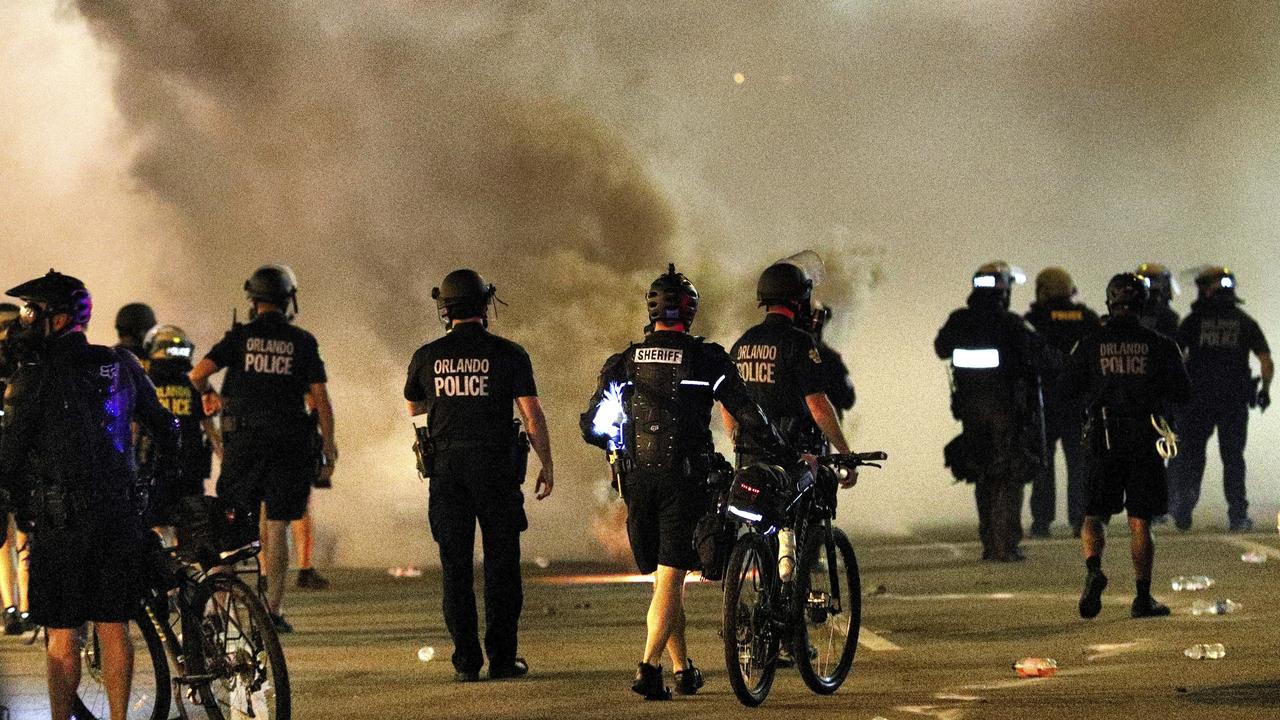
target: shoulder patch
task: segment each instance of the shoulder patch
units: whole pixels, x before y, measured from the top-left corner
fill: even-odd
[[[816,364],[822,364],[822,358],[817,348],[810,349],[808,354],[810,359]]]

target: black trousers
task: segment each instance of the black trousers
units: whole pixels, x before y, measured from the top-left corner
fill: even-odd
[[[965,398],[958,405],[969,454],[981,468],[975,480],[975,497],[984,559],[1008,559],[1015,555],[1023,535],[1021,517],[1028,453],[1021,441],[1014,411],[1011,407],[1003,407],[986,397]]]
[[[454,645],[452,661],[456,671],[478,672],[487,654],[491,668],[509,665],[517,657],[519,617],[523,606],[519,537],[527,525],[520,486],[511,469],[510,453],[483,449],[442,452],[436,457],[434,474],[431,479],[428,513],[432,535],[439,546],[443,577],[443,614]],[[484,597],[486,629],[482,654],[478,633],[478,623],[474,583],[474,541],[477,522],[480,526],[484,556]]]
[[[1056,469],[1057,444],[1060,440],[1067,468],[1066,489],[1068,522],[1073,529],[1079,529],[1083,522],[1085,505],[1088,497],[1087,486],[1087,454],[1082,442],[1083,409],[1074,406],[1069,408],[1049,408],[1047,415],[1049,421],[1046,425],[1048,450],[1048,465],[1042,472],[1037,474],[1033,480],[1030,501],[1033,530],[1047,530],[1055,519],[1057,502]]]
[[[1216,428],[1218,436],[1219,453],[1223,464],[1223,488],[1228,508],[1228,520],[1234,524],[1248,520],[1248,505],[1246,489],[1246,465],[1244,455],[1247,439],[1249,409],[1246,403],[1237,401],[1215,401],[1205,398],[1197,398],[1181,410],[1178,415],[1179,455],[1169,463],[1170,512],[1180,525],[1191,524],[1193,511],[1198,503],[1206,464],[1206,447]]]

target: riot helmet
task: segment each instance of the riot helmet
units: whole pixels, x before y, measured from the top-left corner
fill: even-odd
[[[174,325],[157,325],[148,332],[144,341],[143,346],[146,357],[153,360],[183,360],[190,361],[193,355],[195,346],[183,329]]]
[[[117,313],[115,320],[115,328],[119,336],[142,340],[157,323],[156,315],[149,305],[139,302],[135,302],[124,305]]]
[[[1036,302],[1043,304],[1055,300],[1062,300],[1069,299],[1076,294],[1077,289],[1071,276],[1066,270],[1060,267],[1046,267],[1036,275]]]
[[[699,295],[697,289],[685,275],[676,271],[674,263],[670,263],[667,272],[657,278],[652,282],[646,295],[646,304],[651,325],[658,322],[683,324],[687,331],[690,327],[699,307]]]
[[[1003,261],[994,261],[982,265],[973,275],[971,281],[972,290],[971,297],[981,301],[993,300],[1005,309],[1009,308],[1013,286],[1025,282],[1025,275],[1018,269]]]
[[[790,307],[798,313],[802,308],[808,310],[814,283],[805,270],[798,265],[790,262],[780,261],[766,268],[759,277],[757,285],[757,299],[760,306],[780,305]]]
[[[1201,269],[1195,279],[1200,299],[1223,298],[1236,303],[1241,302],[1236,294],[1237,284],[1235,274],[1226,267],[1220,266],[1208,266]]]
[[[1135,272],[1145,277],[1150,281],[1150,303],[1154,305],[1161,304],[1167,305],[1174,297],[1180,293],[1180,288],[1172,273],[1167,266],[1159,263],[1141,263]]]
[[[496,293],[496,286],[486,282],[476,271],[464,268],[456,270],[446,275],[439,287],[433,288],[432,297],[436,302],[440,317],[447,327],[451,320],[475,317],[487,318],[487,305]]]
[[[1137,314],[1146,307],[1149,300],[1150,290],[1149,280],[1144,276],[1134,273],[1121,273],[1112,277],[1106,288],[1106,304],[1109,312],[1113,315]]]
[[[20,310],[20,318],[23,325],[38,329],[43,336],[53,336],[52,318],[59,314],[66,314],[70,320],[61,335],[83,328],[89,323],[92,312],[92,298],[82,281],[51,269],[46,275],[26,282],[8,290],[6,294],[20,299],[28,304]]]
[[[290,267],[280,264],[267,264],[259,267],[244,284],[244,289],[248,298],[252,301],[269,303],[278,306],[287,313],[291,301],[294,314],[298,312],[297,290],[298,286],[296,276]]]

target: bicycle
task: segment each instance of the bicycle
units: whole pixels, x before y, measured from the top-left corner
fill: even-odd
[[[725,517],[739,522],[746,530],[736,540],[726,567],[722,632],[730,683],[740,702],[751,707],[762,705],[771,689],[782,644],[789,641],[800,675],[812,692],[825,695],[837,691],[852,668],[861,622],[861,582],[854,548],[843,530],[833,527],[839,479],[859,467],[880,467],[875,461],[888,459],[884,452],[820,456],[816,473],[804,469],[789,473],[776,466],[753,464],[737,471],[721,508]],[[779,560],[779,536],[790,533],[794,539],[794,565]]]
[[[289,720],[291,713],[291,695],[284,653],[259,592],[238,578],[242,574],[260,575],[256,560],[261,547],[248,528],[236,523],[214,498],[198,498],[186,503],[179,515],[179,546],[164,548],[156,541],[147,553],[152,577],[134,623],[138,627],[150,660],[150,672],[139,673],[136,661],[130,716],[167,720],[174,704],[182,720],[192,717],[191,708],[199,708],[209,720],[237,720],[244,717]],[[100,674],[86,673],[89,682],[79,693],[75,717],[79,720],[96,720],[107,717]],[[81,657],[86,670],[96,663],[95,644],[87,641]]]

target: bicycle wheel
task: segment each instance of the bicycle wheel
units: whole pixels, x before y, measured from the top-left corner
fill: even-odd
[[[831,694],[839,688],[852,668],[861,622],[861,588],[859,571],[853,548],[845,533],[837,528],[830,528],[830,544],[825,526],[815,526],[809,534],[797,566],[794,589],[793,626],[796,630],[794,644],[797,669],[808,687],[817,694]]]
[[[129,638],[133,646],[134,664],[128,707],[128,717],[156,720],[169,720],[171,696],[170,676],[167,656],[158,631],[145,614],[140,613],[139,617],[130,623]],[[81,680],[73,711],[75,720],[105,720],[110,717],[107,689],[104,683],[102,649],[95,624],[87,623],[83,629],[81,656],[82,667]]]
[[[197,615],[193,620],[200,628],[188,641],[189,667],[193,676],[209,678],[193,685],[209,720],[240,720],[244,718],[268,718],[272,720],[289,720],[291,712],[291,695],[283,651],[266,610],[256,592],[234,576],[218,573],[204,580],[192,609]]]
[[[769,542],[759,534],[750,531],[738,539],[727,566],[723,616],[723,633],[726,664],[731,685],[738,699],[746,706],[760,706],[769,693],[775,674],[780,638],[774,623],[774,608],[777,589],[776,560]]]

